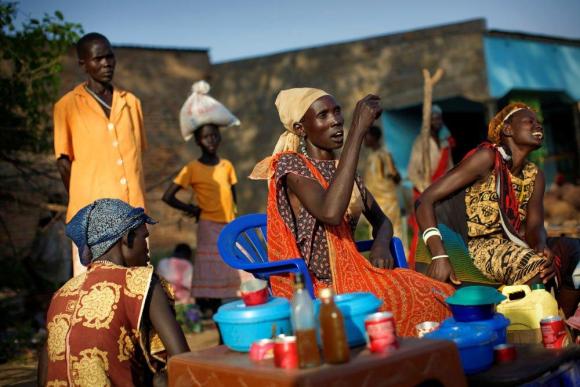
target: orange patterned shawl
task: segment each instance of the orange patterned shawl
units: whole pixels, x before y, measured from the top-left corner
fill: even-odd
[[[404,336],[416,336],[415,325],[425,321],[441,321],[450,315],[443,299],[455,291],[452,286],[434,280],[408,269],[399,269],[389,270],[376,268],[363,256],[357,250],[350,228],[345,220],[338,226],[325,226],[329,249],[329,255],[332,277],[332,286],[337,294],[355,292],[372,292],[383,301],[381,310],[390,311],[394,314],[398,334]],[[278,154],[272,158],[269,173],[270,177],[267,213],[268,253],[270,260],[275,261],[300,257],[300,252],[293,234],[284,221],[280,214],[277,203],[277,189],[286,189],[273,178],[279,157],[287,152]],[[290,298],[292,294],[292,286],[288,276],[272,276],[271,280],[272,288],[276,295]],[[297,157],[301,157],[318,182],[326,189],[329,185],[318,170],[306,157],[293,152]],[[312,276],[315,292],[326,285]]]
[[[143,311],[153,274],[153,267],[133,267],[129,268],[112,264],[94,263],[89,266],[88,271],[71,279],[54,294],[47,316],[48,386],[55,386],[103,386],[108,385],[123,386],[144,385],[147,364],[153,371],[162,367],[164,358],[164,349],[157,335],[151,334],[142,318]]]

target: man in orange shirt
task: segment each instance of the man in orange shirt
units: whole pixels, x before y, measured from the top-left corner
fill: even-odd
[[[54,108],[54,145],[58,169],[69,196],[69,200],[66,219],[67,223],[82,208],[100,198],[113,198],[120,199],[135,207],[144,207],[144,180],[142,166],[142,153],[146,144],[140,100],[129,92],[113,87],[112,82],[115,66],[115,58],[110,44],[106,37],[97,33],[88,33],[77,42],[77,52],[79,64],[87,75],[87,81],[77,86],[58,101]],[[77,250],[73,246],[73,276],[86,270],[79,262]]]

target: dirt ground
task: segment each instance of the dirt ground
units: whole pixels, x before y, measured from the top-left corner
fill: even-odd
[[[36,385],[37,358],[35,354],[31,353],[13,361],[0,365],[0,386],[5,386],[32,387]],[[210,320],[204,324],[204,331],[200,333],[187,334],[186,339],[192,352],[218,345],[219,339],[219,335],[217,329]]]

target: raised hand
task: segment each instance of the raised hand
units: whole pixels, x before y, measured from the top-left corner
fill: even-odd
[[[380,97],[375,95],[369,94],[358,102],[353,113],[352,128],[355,131],[359,133],[364,134],[377,118],[379,118],[382,111],[380,104]]]

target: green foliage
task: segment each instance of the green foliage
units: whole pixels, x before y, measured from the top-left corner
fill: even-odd
[[[20,27],[15,26],[14,21],[17,11],[16,3],[0,2],[0,154],[4,160],[11,160],[15,152],[22,151],[43,152],[51,147],[51,125],[50,112],[58,92],[62,57],[83,32],[80,24],[66,22],[62,13],[57,11],[52,15],[45,14],[41,20],[31,18],[23,22]]]

